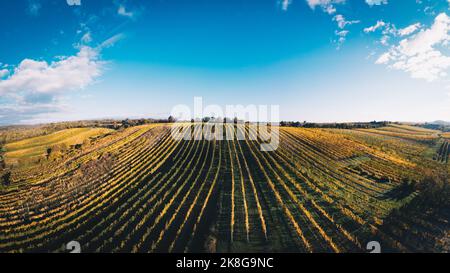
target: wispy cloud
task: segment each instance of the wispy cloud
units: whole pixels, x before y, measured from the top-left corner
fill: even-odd
[[[371,6],[378,5],[388,4],[388,0],[365,0],[366,3]]]
[[[349,31],[344,29],[346,28],[346,27],[351,25],[360,23],[360,21],[358,20],[353,20],[347,21],[343,15],[339,14],[338,14],[333,17],[333,21],[337,23],[339,30],[335,31],[335,33],[338,37],[337,41],[336,41],[338,45],[337,48],[339,49],[346,40],[346,38],[349,33]]]
[[[339,14],[333,17],[333,21],[336,21],[340,29],[344,29],[347,25],[350,25],[360,23],[360,21],[359,20],[355,20],[347,21],[343,15]]]
[[[120,4],[118,8],[117,12],[119,15],[131,18],[133,18],[135,14],[134,12],[130,11],[127,10],[124,4]]]
[[[376,21],[378,22],[374,25],[366,28],[364,28],[364,32],[367,33],[374,32],[379,29],[387,25],[386,24],[384,21],[380,20],[381,21]]]
[[[81,41],[82,43],[87,44],[91,42],[92,42],[91,32],[88,32],[86,33],[82,36]]]
[[[292,0],[282,0],[280,1],[281,5],[281,9],[285,11],[287,11],[292,2]]]
[[[344,0],[306,0],[308,4],[311,9],[315,9],[317,7],[323,8],[321,9],[329,14],[333,14],[336,13],[335,3],[336,4],[344,3],[346,1]]]
[[[375,32],[381,30],[382,36],[380,40],[379,41],[382,45],[387,46],[389,45],[389,42],[392,37],[402,37],[409,36],[413,34],[422,28],[424,26],[420,23],[418,23],[412,24],[404,28],[398,29],[395,25],[391,23],[387,23],[381,20],[379,20],[376,24],[369,27],[364,28],[363,32],[368,33],[370,33]]]
[[[66,3],[70,6],[80,6],[81,4],[81,0],[66,0]]]
[[[115,45],[118,42],[126,37],[122,32],[111,37],[104,41],[97,47],[100,51],[104,49],[104,48],[108,48]]]
[[[337,44],[338,42],[338,47],[339,49],[341,45],[345,42],[346,38],[346,37],[349,32],[348,30],[343,30],[339,31],[335,31],[335,33],[338,37]]]
[[[347,0],[306,0],[306,1],[310,8],[314,10],[317,7],[319,7],[325,12],[332,16],[332,20],[337,23],[338,30],[335,31],[335,34],[338,38],[332,42],[337,43],[337,49],[340,49],[342,45],[346,40],[349,31],[345,29],[348,26],[359,23],[361,22],[358,20],[348,20],[341,14],[337,14],[336,4],[344,4]]]
[[[42,7],[40,2],[36,0],[29,0],[28,3],[28,13],[33,16],[38,16],[40,12],[41,8]]]

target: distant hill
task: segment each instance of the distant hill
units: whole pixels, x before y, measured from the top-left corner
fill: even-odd
[[[429,129],[440,130],[445,132],[449,132],[450,130],[450,122],[446,121],[439,120],[427,123],[426,123],[419,126]]]
[[[438,121],[434,121],[429,124],[433,124],[443,126],[450,126],[450,122],[447,121],[437,120]]]

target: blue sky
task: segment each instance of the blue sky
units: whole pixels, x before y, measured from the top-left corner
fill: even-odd
[[[205,104],[280,105],[280,119],[325,122],[385,120],[414,121],[450,120],[450,35],[449,0],[247,0],[209,1],[157,0],[151,1],[121,0],[19,0],[2,2],[0,13],[0,124],[26,123],[103,118],[167,117],[174,106],[181,103],[192,106],[194,98],[201,96]]]

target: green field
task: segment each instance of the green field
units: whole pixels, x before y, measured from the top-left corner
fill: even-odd
[[[85,141],[111,132],[112,130],[101,128],[73,128],[59,131],[48,135],[30,138],[15,142],[9,143],[4,146],[5,154],[5,159],[8,164],[13,164],[22,159],[26,159],[28,160],[37,157],[41,157],[47,155],[48,149],[58,145],[61,147],[69,147],[72,145],[81,144]]]

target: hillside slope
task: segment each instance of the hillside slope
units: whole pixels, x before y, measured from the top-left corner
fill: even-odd
[[[130,128],[101,139],[99,143],[69,159],[50,162],[13,173],[13,183],[20,183],[14,190],[5,190],[0,195],[0,252],[62,252],[66,243],[73,240],[79,241],[84,252],[281,252],[364,252],[367,241],[379,240],[387,251],[414,251],[420,248],[383,226],[384,219],[416,198],[417,190],[403,185],[423,179],[423,170],[441,165],[420,156],[428,147],[423,143],[386,136],[380,137],[360,131],[290,128],[280,128],[280,145],[274,152],[260,152],[260,140],[184,140],[178,141],[171,137],[171,128],[165,125],[145,125]],[[238,132],[253,133],[247,126],[226,125],[226,130],[232,135]],[[439,238],[442,226],[449,227],[447,223],[438,222],[440,228],[431,228],[422,236]],[[426,246],[420,250],[435,251],[432,247]],[[191,130],[194,136],[201,132]]]

